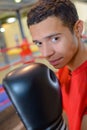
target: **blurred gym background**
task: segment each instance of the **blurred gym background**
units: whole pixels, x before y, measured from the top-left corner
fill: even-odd
[[[13,69],[25,64],[33,62],[40,62],[45,64],[55,71],[56,73],[56,70],[44,59],[43,58],[40,53],[37,46],[33,45],[32,40],[32,38],[27,27],[26,20],[26,15],[29,10],[36,1],[37,3],[37,0],[0,0],[0,130],[25,130],[25,129],[22,123],[16,113],[14,108],[5,91],[3,88],[2,81],[4,77],[7,73]],[[75,3],[79,15],[80,16],[78,17],[84,21],[83,40],[85,45],[87,42],[87,0],[71,0]]]

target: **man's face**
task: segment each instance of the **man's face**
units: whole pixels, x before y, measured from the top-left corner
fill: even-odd
[[[78,49],[78,42],[76,36],[73,34],[71,32],[68,27],[64,26],[61,20],[55,17],[48,17],[47,19],[42,21],[42,22],[32,25],[29,27],[32,37],[33,41],[36,45],[38,45],[40,52],[41,52],[43,57],[47,59],[56,69],[63,67],[63,66],[71,64],[74,57],[75,56]]]

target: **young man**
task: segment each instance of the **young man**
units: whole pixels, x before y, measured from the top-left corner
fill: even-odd
[[[63,99],[63,107],[65,111],[68,118],[69,130],[87,130],[87,101],[87,48],[85,44],[82,41],[83,21],[79,20],[77,12],[75,7],[73,3],[69,0],[40,0],[29,12],[27,16],[27,23],[31,33],[33,41],[36,45],[38,45],[39,49],[44,57],[57,69],[59,69],[58,74],[59,80],[60,80]]]

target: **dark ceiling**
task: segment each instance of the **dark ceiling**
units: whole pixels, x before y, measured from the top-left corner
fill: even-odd
[[[37,1],[35,0],[21,0],[23,1],[19,3],[15,3],[14,0],[0,0],[0,11],[8,11],[9,10],[14,11],[18,9],[21,9],[27,6],[29,6],[35,2]]]
[[[22,0],[22,2],[20,3],[15,3],[14,0],[0,0],[0,20],[4,17],[11,15],[13,15],[14,14],[16,10],[20,10],[21,11],[26,10],[26,8],[28,8],[34,4],[37,0]]]

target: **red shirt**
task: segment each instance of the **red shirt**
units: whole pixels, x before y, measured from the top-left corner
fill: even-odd
[[[85,62],[74,71],[71,74],[69,71],[67,67],[65,67],[59,70],[58,74],[61,85],[62,94],[63,98],[63,105],[64,109],[66,112],[68,118],[69,130],[80,130],[81,128],[81,123],[83,115],[87,114],[87,61]]]

